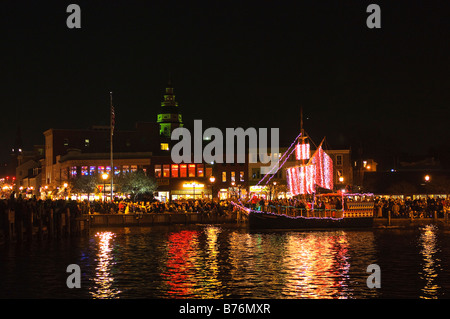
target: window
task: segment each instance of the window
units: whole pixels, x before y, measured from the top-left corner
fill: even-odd
[[[259,179],[261,177],[260,174],[260,169],[258,168],[252,168],[252,179]]]
[[[137,165],[131,165],[131,172],[133,172],[137,171]]]
[[[96,171],[96,166],[90,166],[89,169],[89,175],[95,175]]]
[[[163,177],[165,178],[169,178],[170,176],[170,165],[163,165]]]
[[[72,166],[70,169],[70,176],[72,177],[76,177],[77,173],[77,168],[76,166]]]
[[[105,172],[105,167],[103,166],[98,166],[98,174],[101,174]]]
[[[202,164],[198,164],[197,167],[197,177],[204,177],[204,165]]]
[[[85,139],[84,145],[86,146],[84,147],[89,147],[90,141],[89,139]]]
[[[119,175],[120,173],[120,169],[118,167],[114,167],[114,175]]]
[[[174,163],[171,167],[171,174],[173,178],[178,178],[179,174],[178,173],[178,169],[179,165],[175,164]]]
[[[70,139],[66,138],[64,140],[64,146],[68,146],[69,144],[69,140]]]
[[[126,174],[127,173],[130,171],[129,168],[129,166],[127,165],[123,165],[122,168],[122,172]],[[156,169],[156,166],[155,167]]]
[[[81,169],[81,175],[84,176],[88,175],[88,166],[82,166]]]
[[[111,166],[106,166],[106,172],[109,176],[111,172]]]
[[[206,167],[206,177],[211,177],[212,175],[212,167]]]
[[[189,164],[189,177],[195,177],[195,164]]]
[[[236,180],[235,171],[232,171],[231,174],[231,182],[235,182]]]
[[[161,150],[169,150],[169,144],[167,143],[160,143]]]
[[[155,178],[161,178],[161,165],[155,165]]]
[[[244,171],[240,171],[240,182],[244,182]]]
[[[223,171],[222,174],[222,182],[226,182],[227,180],[226,171]]]
[[[336,165],[341,166],[342,166],[342,155],[336,155]]]
[[[185,164],[180,164],[180,177],[187,177],[187,165]]]

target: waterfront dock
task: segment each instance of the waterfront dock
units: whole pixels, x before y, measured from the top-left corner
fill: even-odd
[[[21,242],[29,242],[37,240],[50,239],[59,239],[74,236],[80,236],[88,234],[92,228],[109,227],[126,227],[163,225],[180,224],[215,224],[236,223],[239,219],[237,212],[229,212],[225,214],[207,213],[142,213],[120,214],[81,214],[71,212],[70,208],[62,208],[58,209],[41,207],[35,210],[29,209],[24,210],[19,213],[11,209],[6,209],[0,213],[0,243]]]
[[[221,215],[214,213],[145,213],[115,214],[86,214],[72,213],[69,207],[59,208],[47,208],[41,207],[36,210],[24,210],[19,213],[10,209],[0,212],[0,244],[18,242],[29,242],[33,241],[58,239],[78,236],[89,235],[91,229],[107,227],[143,227],[163,225],[214,224],[238,224],[245,225],[239,211],[228,212]],[[446,227],[450,226],[447,214],[444,218],[393,218],[374,218],[373,229],[398,228],[414,228],[430,224],[434,224],[440,227]]]

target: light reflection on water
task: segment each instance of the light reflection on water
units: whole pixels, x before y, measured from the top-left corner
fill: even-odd
[[[115,298],[121,292],[113,287],[114,279],[113,268],[115,264],[114,260],[114,256],[112,250],[112,245],[114,245],[110,242],[114,240],[115,234],[111,232],[98,232],[95,236],[98,240],[98,251],[96,260],[97,266],[95,269],[95,275],[93,278],[94,284],[91,290],[91,294],[93,298]]]
[[[317,231],[305,232],[250,232],[244,229],[209,225],[199,226],[190,227],[120,228],[100,230],[89,238],[37,243],[30,246],[4,247],[0,250],[0,298],[243,298],[290,298],[449,298],[450,276],[443,270],[450,266],[446,256],[450,256],[450,232],[440,231],[436,226],[428,226],[413,230]],[[79,264],[82,271],[82,289],[68,289],[65,285],[67,264]],[[368,289],[366,283],[368,265],[373,263],[381,265],[381,289]]]
[[[442,269],[440,264],[441,260],[435,255],[440,252],[440,248],[438,247],[437,232],[437,227],[433,225],[427,225],[421,229],[421,233],[419,241],[421,248],[420,252],[423,258],[422,269],[419,273],[421,279],[425,280],[425,285],[422,289],[422,295],[419,297],[426,299],[437,299],[441,289],[439,284],[436,281],[438,274]]]
[[[183,230],[167,233],[165,248],[158,256],[147,256],[155,261],[158,271],[149,272],[153,279],[144,278],[149,284],[144,290],[159,298],[345,298],[352,298],[356,295],[377,296],[377,291],[373,290],[360,294],[359,290],[367,290],[364,280],[366,276],[365,267],[375,259],[375,250],[370,246],[374,239],[371,232],[358,233],[357,241],[366,243],[366,256],[360,256],[355,264],[355,269],[351,274],[351,242],[356,237],[343,231],[321,232],[251,233],[243,231],[229,230],[214,226],[209,226],[199,230]],[[95,270],[93,298],[104,298],[127,297],[117,288],[113,286],[115,276],[125,286],[123,290],[133,291],[126,283],[135,283],[137,279],[132,277],[148,273],[145,269],[137,270],[138,265],[144,266],[141,260],[145,254],[145,246],[139,246],[143,251],[136,250],[134,245],[120,247],[118,255],[125,250],[130,258],[136,258],[135,263],[120,264],[120,256],[114,261],[111,241],[116,237],[110,231],[96,234],[100,238],[98,250],[98,265]],[[113,269],[121,264],[135,269],[123,269],[112,274]],[[149,236],[147,246],[153,245]]]

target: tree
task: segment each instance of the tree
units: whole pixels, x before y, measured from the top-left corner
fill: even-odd
[[[119,175],[116,179],[115,185],[121,192],[130,194],[133,198],[133,201],[136,201],[137,197],[144,194],[154,192],[157,188],[157,184],[155,180],[148,176],[141,170],[137,170],[137,171]]]
[[[87,193],[88,195],[88,199],[89,201],[90,194],[95,192],[97,189],[98,180],[97,176],[91,175],[87,175],[85,176],[79,176],[73,179],[72,178],[71,184],[72,192],[79,193]]]

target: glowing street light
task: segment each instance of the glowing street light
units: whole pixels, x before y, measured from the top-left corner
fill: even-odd
[[[215,177],[214,176],[210,176],[209,180],[211,185],[211,199],[213,200],[214,198],[213,185],[215,181]]]
[[[103,173],[102,176],[103,182],[104,180],[103,187],[103,201],[105,202],[106,197],[105,193],[106,185],[106,180],[108,179],[109,175],[107,173]]]
[[[429,175],[425,175],[424,179],[425,179],[426,182],[429,182],[430,180],[430,176]]]

